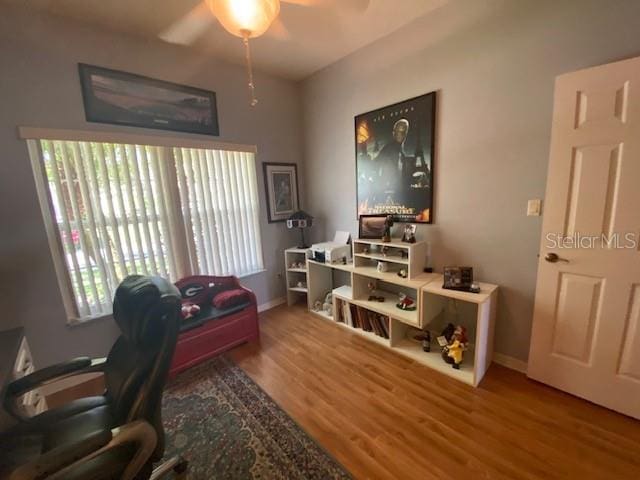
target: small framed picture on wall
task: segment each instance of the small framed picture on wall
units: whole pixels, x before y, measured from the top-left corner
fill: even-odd
[[[286,220],[295,212],[299,210],[299,198],[297,176],[297,165],[284,163],[263,163],[263,167],[268,217],[269,223],[282,222]]]

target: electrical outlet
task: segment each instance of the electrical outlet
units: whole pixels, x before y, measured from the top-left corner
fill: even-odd
[[[541,199],[532,199],[528,201],[527,208],[527,216],[540,216],[541,214]]]

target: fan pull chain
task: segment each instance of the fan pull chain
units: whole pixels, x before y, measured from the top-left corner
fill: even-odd
[[[249,43],[249,36],[245,35],[243,38],[243,42],[245,47],[245,59],[247,64],[248,80],[248,84],[250,99],[250,104],[253,108],[259,103],[255,95],[255,88],[254,84],[252,68],[251,55]]]

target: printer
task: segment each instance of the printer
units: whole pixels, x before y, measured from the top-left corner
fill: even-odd
[[[349,242],[350,238],[349,232],[343,232],[337,231],[333,241],[318,243],[311,246],[309,255],[311,259],[321,263],[327,263],[331,264],[342,263],[351,263],[351,246]]]

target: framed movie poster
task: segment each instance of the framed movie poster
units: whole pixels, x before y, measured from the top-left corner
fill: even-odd
[[[393,215],[398,222],[433,223],[434,153],[436,92],[427,94],[359,115],[355,117],[357,197],[357,206],[358,214],[382,214]]]
[[[280,222],[287,220],[293,213],[299,210],[298,186],[297,181],[297,168],[296,164],[277,163],[264,163],[263,168],[267,205],[268,219],[269,223]]]
[[[218,136],[219,132],[215,92],[188,86],[176,84],[139,75],[85,64],[78,64],[85,111],[86,121],[158,129]]]

